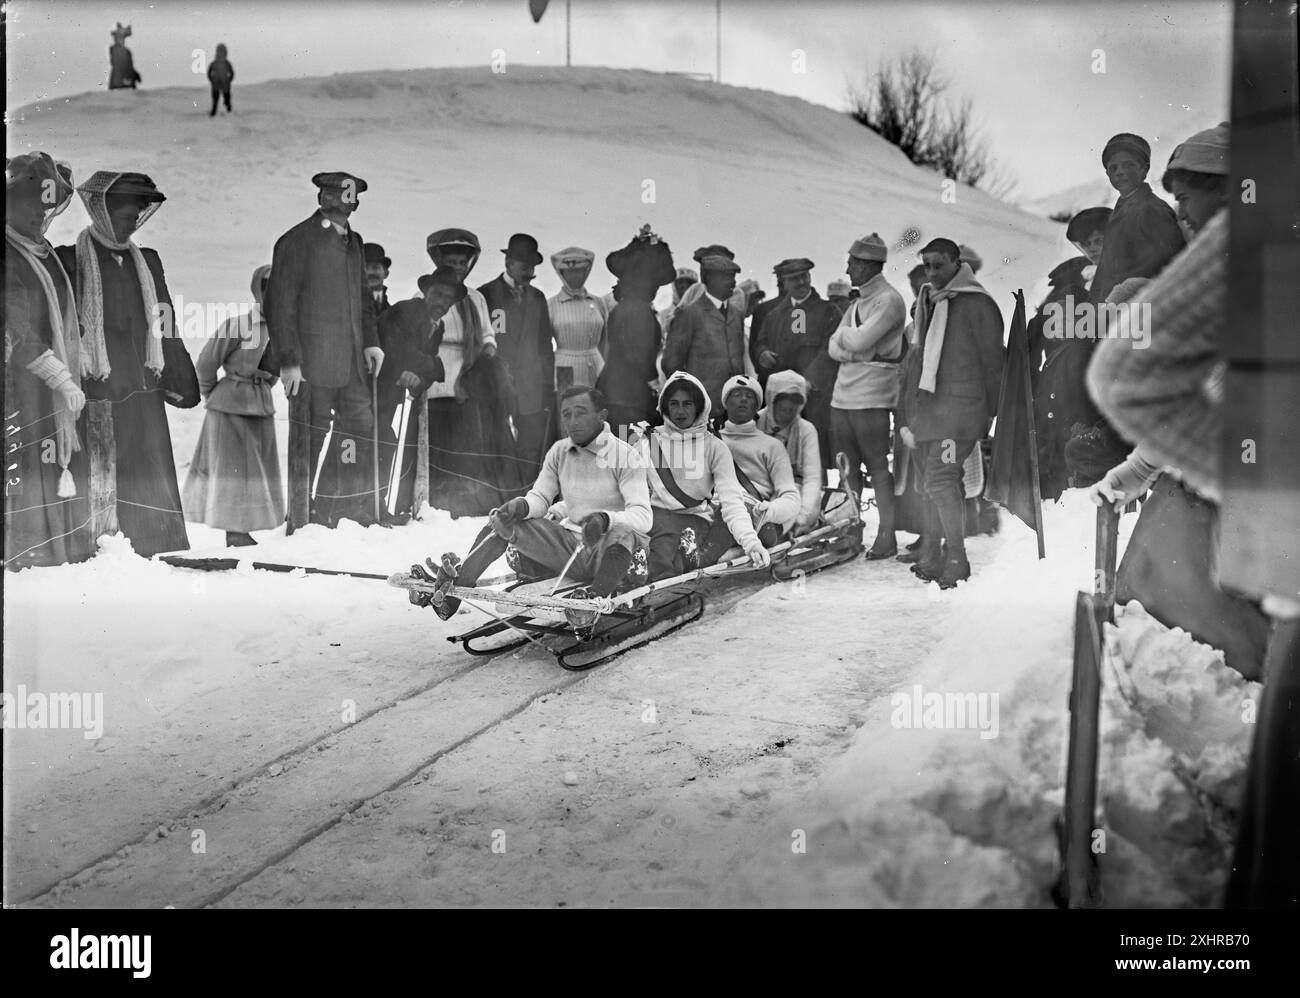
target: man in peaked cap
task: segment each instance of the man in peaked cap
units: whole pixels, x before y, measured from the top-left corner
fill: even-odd
[[[761,324],[751,326],[751,349],[761,382],[766,386],[766,379],[778,371],[793,370],[804,377],[809,390],[802,415],[818,430],[821,465],[826,468],[835,466],[830,438],[830,400],[838,366],[828,353],[829,340],[840,322],[841,314],[835,306],[818,295],[812,285],[811,274],[814,264],[807,258],[791,258],[777,263],[774,272],[784,291],[776,305],[764,313]]]
[[[333,526],[344,516],[366,525],[373,524],[376,483],[370,480],[373,421],[370,380],[382,365],[383,353],[378,340],[376,315],[366,276],[364,242],[348,223],[368,185],[363,179],[342,171],[318,173],[311,180],[318,189],[318,210],[282,235],[274,247],[269,294],[271,305],[270,337],[290,406],[291,434],[307,431],[309,475],[305,483],[293,460],[297,438],[291,435],[289,527],[297,527],[305,489],[309,491],[318,461],[324,461],[311,520]],[[329,455],[322,455],[323,444],[332,425],[334,431]]]
[[[386,254],[382,245],[375,243],[364,243],[364,258],[368,288],[377,319],[390,306],[386,285],[392,261]]]
[[[547,449],[556,437],[554,333],[545,296],[532,285],[536,266],[544,261],[536,239],[526,233],[513,234],[503,252],[505,259],[503,273],[478,289],[485,299],[496,339],[498,355],[513,385],[515,408],[511,415],[514,426],[515,451],[520,473],[526,481],[535,478]]]

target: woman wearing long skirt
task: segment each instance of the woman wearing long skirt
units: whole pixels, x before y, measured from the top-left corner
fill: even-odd
[[[594,252],[577,247],[571,247],[552,255],[551,261],[562,282],[561,290],[547,302],[556,339],[555,368],[557,393],[575,384],[594,386],[604,367],[605,332],[607,313],[604,301],[586,290],[585,284],[594,263]]]
[[[275,433],[272,387],[277,379],[263,364],[268,339],[262,305],[271,267],[264,264],[253,273],[252,285],[255,304],[249,314],[228,319],[203,349],[196,365],[201,393],[207,400],[207,412],[181,498],[187,519],[226,531],[227,546],[255,545],[250,531],[274,529],[284,521],[286,512]],[[218,382],[218,369],[226,373]]]

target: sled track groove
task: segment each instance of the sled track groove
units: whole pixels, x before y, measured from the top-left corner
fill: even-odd
[[[375,717],[493,662],[499,656],[493,655],[478,658],[435,680],[413,687],[359,715],[356,721],[300,743],[269,759],[259,762],[243,774],[234,777],[181,813],[150,821],[151,828],[185,822],[194,814],[205,815],[221,810],[224,801],[241,789],[265,778],[269,767],[278,763],[282,765],[307,756],[317,747],[347,731],[354,729]],[[68,884],[77,877],[104,864],[127,847],[135,848],[149,845],[147,834],[118,844],[71,872],[28,892],[14,903],[29,903],[43,898],[61,885]],[[349,813],[366,803],[364,798],[349,809]]]
[[[318,756],[317,747],[345,735],[354,735],[375,719],[446,684],[499,662],[508,653],[520,654],[519,648],[504,648],[501,653],[479,657],[437,679],[409,689],[371,709],[350,724],[308,740],[252,767],[194,805],[163,819],[150,819],[151,831],[104,852],[97,858],[14,901],[20,905],[63,907],[62,892],[77,893],[85,886],[73,882],[98,870],[130,846],[133,857],[157,844],[150,836],[159,825],[186,828],[222,811],[240,790],[272,779],[266,771],[278,762],[288,771],[288,763]],[[289,844],[274,851],[250,869],[234,871],[225,882],[188,903],[184,907],[206,907],[220,902],[245,884],[284,861],[372,801],[407,784],[442,757],[474,741],[528,709],[536,701],[580,683],[617,663],[611,661],[585,671],[564,672],[559,680],[533,692],[478,727],[424,757],[381,788],[361,796],[329,818],[312,824]],[[709,594],[705,616],[728,612],[745,599],[763,590],[738,587]],[[528,658],[550,668],[555,664],[552,657],[529,645]],[[132,899],[124,897],[122,904],[129,907]]]

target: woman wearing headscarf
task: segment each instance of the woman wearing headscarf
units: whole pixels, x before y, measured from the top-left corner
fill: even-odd
[[[51,219],[65,209],[73,194],[71,170],[42,151],[7,159],[6,182],[5,325],[5,567],[9,569],[81,561],[93,555],[95,548],[88,497],[88,465],[78,420],[86,400],[81,388],[82,359],[74,287],[44,233]]]
[[[274,529],[284,521],[286,509],[276,442],[272,388],[277,379],[266,357],[268,339],[263,304],[271,268],[265,264],[254,271],[251,284],[254,305],[248,314],[227,319],[206,344],[196,363],[200,392],[207,401],[206,414],[182,494],[188,520],[224,530],[228,547],[256,544],[249,532]],[[218,381],[218,370],[225,375]]]
[[[82,365],[87,398],[111,403],[116,483],[116,518],[122,532],[141,556],[189,548],[164,403],[187,409],[197,405],[200,395],[193,363],[181,340],[160,258],[154,250],[138,247],[132,237],[166,199],[146,174],[98,171],[77,189],[92,221],[73,245],[56,250],[67,271],[74,273],[82,331]]]
[[[556,341],[555,366],[556,390],[561,391],[573,384],[595,385],[604,367],[605,330],[608,313],[604,301],[584,289],[594,263],[594,252],[576,247],[571,247],[551,255],[551,262],[562,282],[561,290],[547,302]]]

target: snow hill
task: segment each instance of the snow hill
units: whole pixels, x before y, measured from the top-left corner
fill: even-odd
[[[104,167],[150,173],[170,200],[141,233],[140,242],[160,250],[172,291],[193,300],[245,301],[252,268],[269,260],[275,238],[314,209],[313,172],[345,168],[370,182],[353,224],[366,239],[383,243],[392,259],[391,295],[405,298],[428,267],[424,237],[435,228],[464,225],[479,234],[485,253],[471,279],[481,284],[496,275],[509,234],[524,230],[538,237],[544,254],[577,243],[598,254],[589,287],[603,293],[613,282],[602,261],[648,221],[686,265],[695,247],[720,241],[735,250],[744,273],[774,292],[771,266],[787,256],[811,257],[818,288],[841,274],[851,239],[876,230],[894,247],[909,229],[919,241],[942,235],[976,246],[995,294],[1026,285],[1053,266],[1063,249],[1056,227],[967,187],[959,187],[954,205],[942,202],[939,176],[913,166],[899,151],[843,114],[791,97],[642,71],[513,67],[501,75],[479,68],[354,73],[235,87],[233,115],[209,119],[206,87],[94,92],[10,111],[8,154],[39,147],[70,161],[79,180]],[[69,242],[87,220],[79,202],[57,220],[50,233],[56,243]],[[886,273],[901,289],[916,256],[900,249]],[[539,288],[552,294],[560,285],[548,262],[539,268]]]

